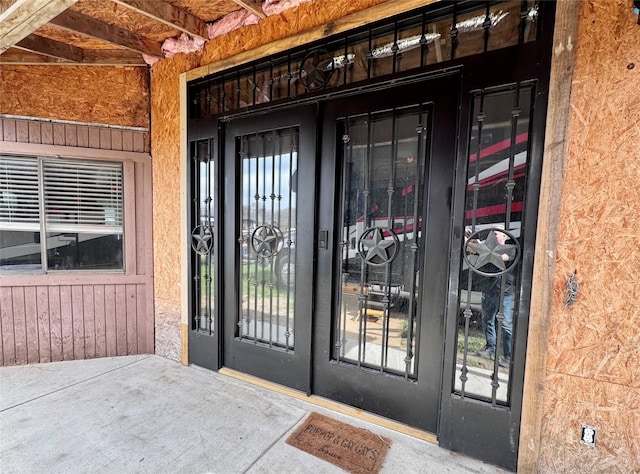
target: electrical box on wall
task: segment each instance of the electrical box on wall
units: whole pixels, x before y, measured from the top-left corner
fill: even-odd
[[[596,428],[592,426],[584,425],[583,423],[581,430],[581,437],[580,442],[585,445],[592,447],[595,447],[596,435]]]

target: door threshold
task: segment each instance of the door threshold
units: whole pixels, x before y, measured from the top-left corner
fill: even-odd
[[[218,373],[257,386],[300,400],[304,401],[325,409],[351,416],[357,419],[364,421],[411,436],[418,439],[439,445],[437,436],[435,434],[412,427],[402,423],[335,401],[315,395],[308,396],[303,392],[250,375],[228,368],[224,367],[219,369]]]

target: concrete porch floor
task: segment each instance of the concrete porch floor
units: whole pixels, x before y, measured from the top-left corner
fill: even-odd
[[[384,473],[505,473],[501,469],[441,448],[431,443],[227,376],[193,366],[187,367],[159,356],[143,355],[0,368],[0,473],[11,473],[274,473],[338,473],[343,471],[331,464],[285,443],[288,436],[313,410],[389,438],[392,444],[382,469]]]

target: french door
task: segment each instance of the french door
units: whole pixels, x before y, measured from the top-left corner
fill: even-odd
[[[225,130],[226,189],[225,212],[227,221],[223,252],[225,265],[224,350],[223,364],[228,367],[309,393],[313,272],[313,252],[315,193],[316,107],[300,107],[293,110],[229,122]]]
[[[313,389],[314,393],[433,432],[437,430],[444,346],[444,325],[447,285],[452,185],[454,179],[458,76],[452,75],[395,88],[392,92],[376,92],[326,104],[323,116],[323,139],[318,214],[319,236],[330,235],[327,245],[319,245],[314,326],[314,344]]]
[[[225,171],[225,232],[221,253],[224,264],[223,353],[222,365],[309,393],[317,394],[436,433],[441,388],[452,188],[454,178],[458,75],[450,75],[394,88],[393,93],[371,92],[320,104],[230,121],[225,127],[224,149]]]

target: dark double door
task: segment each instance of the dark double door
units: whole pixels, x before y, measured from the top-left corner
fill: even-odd
[[[271,113],[233,120],[224,126],[224,228],[219,253],[223,268],[221,365],[312,394],[316,394],[436,433],[442,381],[445,315],[448,276],[452,186],[454,178],[459,76],[451,75]]]

